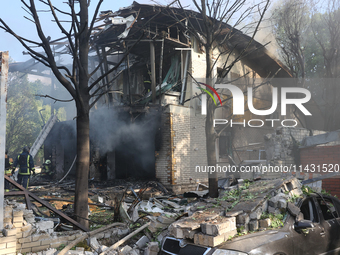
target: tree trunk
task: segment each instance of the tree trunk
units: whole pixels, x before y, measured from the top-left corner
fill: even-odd
[[[207,160],[208,166],[212,167],[216,167],[216,160],[215,141],[216,139],[213,124],[215,107],[212,98],[207,97],[207,111],[205,129],[206,134],[206,138]],[[206,81],[209,85],[214,86],[212,77],[213,77],[211,69],[212,67],[212,62],[211,53],[212,49],[211,36],[208,32],[207,35],[207,44],[205,45],[206,55]],[[218,182],[217,171],[213,172],[209,172],[209,196],[213,198],[218,197]],[[209,27],[209,23],[207,22],[207,23]]]
[[[216,167],[216,157],[215,142],[216,138],[215,137],[215,133],[213,125],[214,113],[214,109],[213,100],[209,97],[208,96],[207,109],[207,114],[205,126],[206,136],[207,160],[208,166],[211,166]],[[215,172],[208,173],[209,175],[209,196],[214,198],[218,197],[218,178],[216,170]]]
[[[81,110],[78,110],[77,123],[77,163],[76,174],[75,197],[75,205],[74,212],[77,217],[77,222],[88,228],[89,222],[85,220],[88,216],[88,183],[89,161],[90,156],[89,121],[89,111],[85,109]]]
[[[74,211],[77,218],[77,222],[88,228],[89,224],[88,220],[86,220],[88,216],[88,179],[90,160],[90,148],[89,125],[89,102],[90,98],[88,88],[88,52],[89,48],[88,25],[88,8],[86,0],[79,0],[80,6],[80,30],[82,31],[79,35],[79,59],[80,65],[78,68],[79,75],[78,76],[79,83],[78,96],[76,100],[77,112],[77,163],[76,176],[75,199],[75,206]]]

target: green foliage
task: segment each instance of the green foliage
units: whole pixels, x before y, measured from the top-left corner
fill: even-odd
[[[321,194],[325,195],[329,195],[330,196],[331,195],[330,192],[323,189],[321,190]]]
[[[289,69],[293,76],[297,78],[306,78],[302,86],[308,89],[311,93],[313,99],[318,106],[323,116],[325,124],[325,130],[334,130],[339,128],[339,122],[337,121],[337,115],[339,111],[338,103],[339,91],[337,90],[338,84],[331,79],[317,79],[320,78],[339,78],[340,58],[340,54],[336,54],[340,49],[339,39],[340,33],[340,14],[339,1],[334,0],[330,1],[321,1],[317,9],[312,10],[309,2],[305,0],[284,0],[276,3],[278,3],[272,12],[273,17],[272,22],[273,33],[279,47],[278,52],[283,62]]]
[[[234,201],[231,205],[231,206],[228,207],[227,211],[229,211],[235,207],[239,202],[239,200]]]
[[[21,79],[20,74],[10,74],[9,81],[7,99],[7,108],[6,131],[6,147],[8,150],[11,157],[15,158],[17,154],[21,153],[24,146],[32,146],[33,143],[41,130],[42,122],[38,112],[41,107],[41,101],[36,100],[34,96],[40,89],[42,85],[40,82],[29,82],[26,76]]]
[[[308,186],[303,185],[302,188],[303,193],[305,196],[309,196],[313,193],[314,193],[313,189]]]
[[[261,215],[260,219],[265,219],[269,218],[269,213],[265,212],[264,211]]]
[[[241,233],[244,232],[245,228],[246,227],[242,226],[238,228],[237,227],[237,232]]]
[[[24,146],[32,146],[44,124],[42,119],[43,118],[45,122],[50,118],[51,112],[51,105],[43,105],[43,100],[35,96],[37,94],[41,94],[44,89],[50,86],[45,86],[38,80],[34,82],[30,82],[26,76],[24,76],[20,73],[10,73],[8,81],[7,106],[6,129],[6,148],[9,152],[9,156],[14,159],[17,155],[21,153]],[[64,108],[60,108],[55,111],[60,121],[66,120],[66,112]],[[42,149],[38,151],[34,162],[37,164],[41,163],[43,156],[43,151]],[[42,118],[39,113],[40,110]]]
[[[237,236],[242,236],[248,233],[245,229],[245,228],[246,227],[242,226],[238,228],[237,229]]]
[[[250,183],[250,181],[249,180],[245,180],[243,185],[239,187],[240,190],[244,190],[249,189]]]
[[[56,248],[58,251],[59,251],[65,248],[67,246],[65,244],[61,244],[60,246]]]
[[[283,226],[284,225],[281,218],[280,220],[278,217],[274,217],[272,221],[271,220],[271,225],[269,225],[273,228],[278,228]]]
[[[292,203],[296,203],[298,200],[299,202],[299,200],[301,197],[295,194],[291,195],[291,196],[287,201]]]
[[[233,201],[238,200],[240,195],[240,191],[238,189],[235,189],[231,190],[227,192],[226,191],[222,199],[226,201]]]
[[[284,216],[282,214],[278,214],[268,213],[264,212],[263,214],[262,212],[261,219],[265,219],[269,218],[271,221],[271,225],[269,225],[273,228],[278,228],[283,226],[284,225],[283,222]]]
[[[259,194],[257,193],[255,193],[255,194],[248,191],[243,197],[243,198],[245,201],[252,200]]]

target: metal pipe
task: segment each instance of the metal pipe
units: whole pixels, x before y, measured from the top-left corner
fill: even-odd
[[[163,60],[164,44],[164,39],[162,39],[161,49],[160,58],[159,76],[159,82],[160,86],[159,91],[159,103],[161,106],[161,92],[162,78],[162,74]]]
[[[189,50],[186,54],[186,58],[184,70],[184,74],[182,75],[184,75],[182,83],[181,95],[180,104],[183,105],[184,103],[184,92],[186,84],[187,75],[189,60],[190,52]]]
[[[155,48],[153,40],[151,43],[150,41],[150,53],[151,71],[151,83],[152,99],[152,103],[155,103],[156,99],[156,81],[155,64]]]
[[[128,82],[129,98],[129,102],[131,106],[132,104],[132,98],[131,91],[130,76],[130,68],[129,55],[131,54],[128,54],[127,59],[127,67],[128,76],[127,78]],[[128,52],[128,47],[127,50]]]

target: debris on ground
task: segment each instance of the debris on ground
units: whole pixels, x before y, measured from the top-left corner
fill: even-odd
[[[26,210],[25,205],[17,202],[9,201],[7,206],[12,207],[10,215],[18,215],[17,210],[21,210],[23,220],[18,227],[16,216],[6,221],[7,227],[14,227],[10,225],[16,223],[15,227],[25,232],[17,241],[17,252],[29,254],[102,254],[157,254],[163,238],[169,236],[176,238],[186,239],[198,245],[214,247],[234,237],[256,231],[281,227],[284,221],[287,211],[294,213],[294,203],[303,195],[302,186],[296,178],[264,180],[249,180],[235,179],[232,175],[219,181],[220,191],[219,197],[215,199],[209,198],[206,190],[197,190],[180,195],[173,195],[164,188],[160,188],[156,182],[127,184],[108,187],[93,184],[89,191],[89,212],[90,232],[75,231],[71,225],[38,203],[34,203],[31,210]],[[73,218],[74,183],[69,182],[58,186],[42,186],[29,188],[32,192],[69,216]],[[30,235],[30,242],[37,239],[41,240],[39,253],[32,253],[38,251],[37,248],[31,247],[25,250],[25,239]],[[43,239],[48,246],[42,246]]]
[[[218,199],[204,199],[188,207],[189,216],[181,219],[171,224],[169,228],[169,234],[176,238],[180,238],[189,239],[198,245],[205,246],[214,247],[232,238],[237,235],[245,234],[250,231],[264,230],[270,228],[277,228],[282,226],[288,205],[294,202],[303,195],[300,182],[296,178],[267,180],[260,180],[251,182],[247,181],[240,181],[239,184],[233,186],[225,185]]]

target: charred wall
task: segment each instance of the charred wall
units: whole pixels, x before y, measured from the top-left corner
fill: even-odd
[[[123,108],[114,110],[109,108],[104,108],[91,113],[90,122],[91,171],[94,178],[100,180],[133,178],[142,179],[155,179],[155,150],[161,146],[161,139],[159,134],[160,126],[160,118],[158,106],[157,109],[144,108],[142,111],[135,111],[129,108]],[[45,158],[51,158],[53,166],[58,172],[58,178],[62,177],[64,172],[68,170],[72,163],[76,154],[76,142],[75,121],[57,122],[51,131],[45,142]],[[75,166],[69,174],[71,175],[75,174]]]

